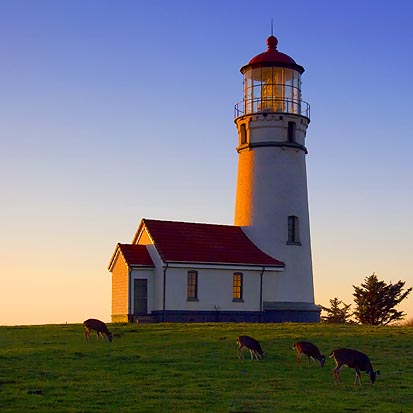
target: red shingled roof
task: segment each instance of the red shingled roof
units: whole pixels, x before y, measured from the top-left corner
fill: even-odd
[[[198,223],[166,221],[143,219],[137,234],[137,236],[144,225],[153,241],[159,254],[164,262],[175,262],[246,265],[262,266],[285,267],[282,262],[266,254],[253,244],[240,227],[234,226]],[[136,235],[133,243],[138,241]]]
[[[145,245],[127,244],[122,244],[118,243],[109,265],[109,269],[113,264],[113,262],[118,251],[123,255],[124,259],[128,265],[133,266],[145,266],[154,267],[154,264],[149,254]]]

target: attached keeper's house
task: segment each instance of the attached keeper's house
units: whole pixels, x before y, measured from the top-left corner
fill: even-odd
[[[305,71],[293,59],[277,50],[277,39],[271,35],[267,40],[268,50],[254,57],[241,71],[244,76],[243,100],[235,106],[235,121],[238,132],[238,173],[234,225],[224,225],[142,219],[131,244],[117,244],[109,264],[109,270],[112,274],[112,322],[163,321],[234,321],[279,322],[286,321],[319,322],[320,310],[314,303],[314,299],[305,157],[307,153],[305,142],[306,131],[310,121],[309,105],[301,99],[301,74]]]

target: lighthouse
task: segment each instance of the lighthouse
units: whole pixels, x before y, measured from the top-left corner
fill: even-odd
[[[277,50],[277,39],[271,35],[267,40],[268,50],[252,59],[240,69],[244,77],[243,100],[235,106],[235,122],[238,132],[238,173],[234,225],[163,220],[142,218],[131,243],[118,243],[107,267],[112,275],[112,322],[320,322],[320,309],[314,301],[305,157],[307,153],[305,138],[310,118],[310,107],[301,97],[301,79],[304,69],[290,57]]]
[[[279,274],[275,294],[275,300],[278,304],[274,310],[297,311],[304,315],[309,311],[312,315],[310,321],[314,321],[315,312],[318,307],[314,305],[314,296],[306,167],[307,150],[305,141],[307,129],[310,122],[310,105],[302,100],[301,87],[301,77],[305,69],[296,63],[291,57],[277,50],[278,40],[272,34],[267,40],[268,50],[254,57],[240,69],[243,76],[243,100],[235,105],[235,122],[238,133],[238,168],[234,225],[241,227],[250,240],[265,253],[284,262],[286,270]]]

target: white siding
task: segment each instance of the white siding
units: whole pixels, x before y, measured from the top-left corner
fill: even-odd
[[[194,267],[192,268],[168,268],[166,275],[167,283],[167,291],[166,310],[184,310],[211,311],[219,309],[221,311],[260,311],[260,276],[261,270],[251,270],[241,271],[238,269],[216,269],[198,268]],[[188,270],[196,270],[198,273],[198,301],[187,301],[187,274]],[[232,297],[233,277],[233,272],[242,272],[243,276],[243,302],[234,302]],[[264,273],[265,289],[265,293],[264,297],[265,301],[274,301],[277,294],[276,291],[269,292],[269,288],[276,285],[275,278],[280,274],[272,271]]]

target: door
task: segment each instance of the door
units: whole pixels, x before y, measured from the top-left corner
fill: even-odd
[[[134,315],[138,315],[147,314],[147,292],[148,288],[147,283],[147,279],[134,279]]]

